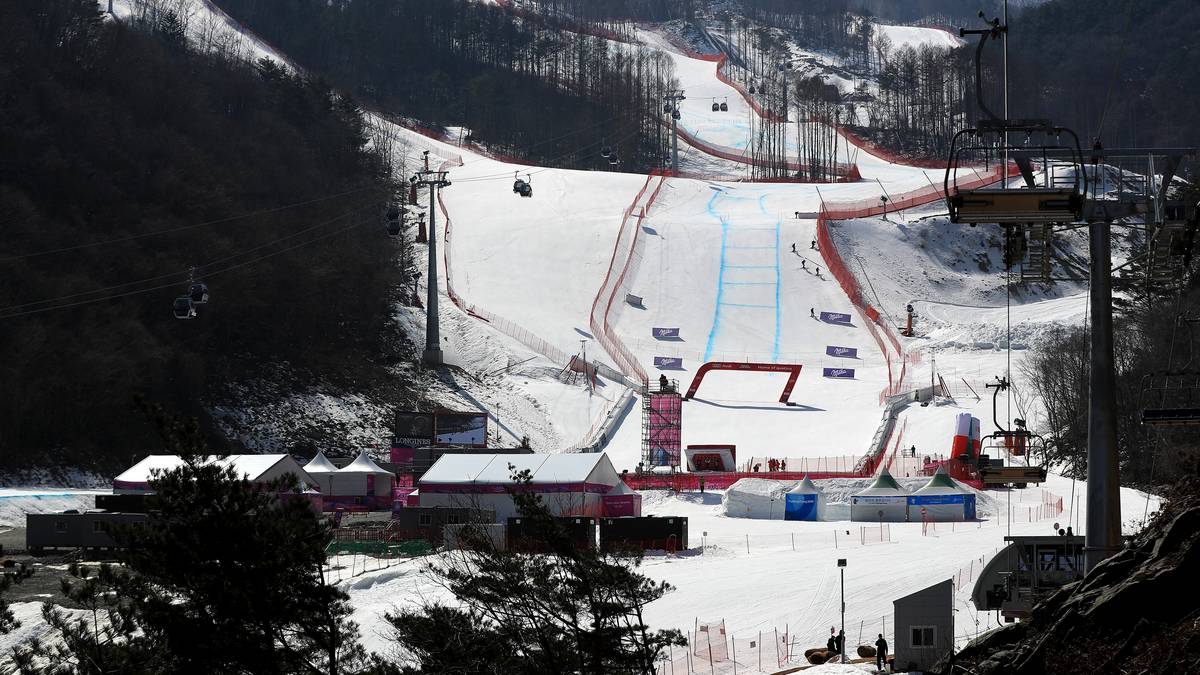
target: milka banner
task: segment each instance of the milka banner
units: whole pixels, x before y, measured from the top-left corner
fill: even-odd
[[[848,324],[851,322],[851,315],[845,313],[823,312],[820,313],[820,320],[827,323]]]
[[[652,336],[657,339],[675,339],[680,337],[680,328],[672,328],[652,327]]]
[[[834,346],[826,346],[826,354],[830,356],[848,358],[857,358],[857,348]]]
[[[682,358],[678,357],[658,357],[657,355],[654,359],[654,365],[656,369],[663,370],[683,370]]]
[[[838,379],[853,379],[855,375],[855,370],[847,368],[823,368],[823,375],[825,378]]]

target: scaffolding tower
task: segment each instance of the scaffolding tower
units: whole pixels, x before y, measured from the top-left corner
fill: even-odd
[[[682,397],[676,380],[660,380],[656,386],[648,384],[642,388],[642,465],[645,470],[652,470],[656,467],[667,466],[675,470],[681,465],[681,441]]]

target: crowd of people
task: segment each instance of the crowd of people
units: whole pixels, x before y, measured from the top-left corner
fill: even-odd
[[[787,470],[787,463],[786,459],[780,459],[768,458],[767,463],[767,472],[783,472]],[[762,471],[762,462],[753,463],[752,471],[756,473]]]

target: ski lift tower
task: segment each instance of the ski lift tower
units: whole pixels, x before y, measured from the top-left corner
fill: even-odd
[[[663,96],[664,104],[664,113],[671,115],[671,125],[672,147],[671,155],[672,161],[672,171],[677,175],[679,171],[678,134],[678,122],[681,117],[679,109],[679,102],[686,99],[683,89],[674,89],[669,91]]]
[[[438,317],[438,292],[436,214],[438,190],[452,184],[447,179],[448,172],[429,169],[429,152],[424,151],[425,168],[410,178],[410,182],[413,186],[422,185],[429,189],[429,209],[427,292],[427,304],[426,343],[422,358],[426,365],[437,366],[443,363]]]

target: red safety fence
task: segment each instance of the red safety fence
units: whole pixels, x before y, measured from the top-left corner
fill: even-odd
[[[618,369],[633,381],[644,384],[648,379],[648,375],[637,359],[611,328],[610,319],[613,308],[624,301],[623,293],[628,290],[629,272],[636,254],[641,231],[641,221],[645,218],[656,199],[666,179],[665,174],[657,171],[650,174],[623,215],[610,263],[603,282],[594,299],[589,318],[589,325],[594,336],[616,362]],[[643,200],[655,176],[659,180],[647,199]]]
[[[800,481],[806,476],[813,480],[837,478],[859,478],[871,474],[858,472],[851,468],[846,471],[823,471],[728,472],[682,473],[667,474],[651,473],[635,474],[625,473],[621,476],[624,482],[633,490],[658,489],[672,489],[676,491],[699,491],[701,479],[706,489],[726,489],[742,478],[755,478],[785,481]]]

